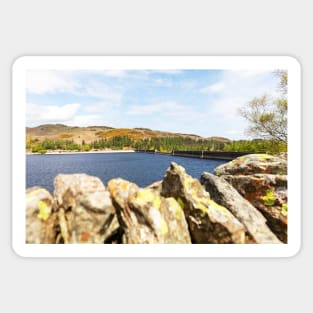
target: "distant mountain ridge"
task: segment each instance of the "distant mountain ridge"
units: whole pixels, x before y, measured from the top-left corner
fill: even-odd
[[[76,143],[80,143],[83,141],[89,143],[101,139],[107,139],[118,136],[127,136],[134,140],[138,140],[154,138],[169,137],[179,137],[190,138],[194,140],[198,140],[203,139],[222,142],[223,143],[227,143],[231,141],[229,138],[215,136],[209,137],[203,137],[193,134],[176,133],[154,130],[146,128],[116,128],[105,126],[89,126],[85,127],[73,126],[69,126],[62,124],[44,124],[34,127],[26,127],[26,136],[30,137],[39,141],[47,139],[52,140],[72,140]]]

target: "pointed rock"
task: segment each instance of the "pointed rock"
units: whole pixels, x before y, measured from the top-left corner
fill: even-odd
[[[214,200],[222,205],[232,212],[236,217],[246,228],[249,234],[253,239],[255,243],[266,244],[281,243],[266,224],[266,220],[262,214],[248,201],[241,196],[236,189],[231,186],[228,182],[221,178],[209,173],[203,173],[201,177],[201,182]],[[233,176],[237,178],[241,176]]]
[[[162,183],[162,196],[175,198],[182,207],[189,226],[189,229],[193,243],[245,243],[245,228],[228,210],[211,199],[209,193],[205,191],[203,187],[198,180],[194,179],[186,173],[184,168],[172,162],[170,167],[167,171]]]

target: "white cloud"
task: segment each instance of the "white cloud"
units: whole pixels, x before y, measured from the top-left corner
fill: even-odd
[[[80,108],[80,104],[76,103],[68,104],[62,106],[48,105],[41,105],[28,103],[27,106],[26,122],[27,126],[33,126],[46,123],[66,123],[72,120],[75,116]]]
[[[246,104],[251,99],[262,95],[266,93],[272,95],[277,85],[277,82],[273,76],[271,71],[224,71],[219,81],[212,85],[206,87],[208,92],[210,87],[215,86],[213,89],[218,89],[223,87],[214,100],[209,103],[211,113],[223,118],[224,119],[238,119],[238,109]]]
[[[162,78],[158,78],[153,81],[157,84],[157,85],[167,87],[171,87],[173,86],[173,82],[171,80]]]
[[[91,81],[91,82],[80,90],[79,91],[75,91],[75,94],[83,96],[88,96],[104,100],[109,100],[115,102],[119,102],[122,96],[122,92],[118,91],[117,88],[113,88],[102,82],[95,81]]]
[[[133,106],[125,113],[128,115],[137,115],[137,118],[141,119],[142,122],[145,127],[149,127],[146,121],[153,121],[154,129],[161,129],[169,131],[179,131],[179,129],[184,129],[189,132],[193,132],[196,123],[197,127],[201,123],[205,123],[209,120],[207,115],[204,115],[202,111],[200,111],[189,105],[185,105],[178,103],[174,101],[166,101],[148,105]]]
[[[179,84],[179,85],[181,89],[190,90],[195,89],[195,88],[197,85],[197,81],[195,80],[182,80]]]
[[[73,92],[78,85],[76,81],[64,76],[61,72],[53,71],[39,70],[34,71],[27,71],[26,87],[28,92],[36,94],[40,94],[56,92]]]
[[[201,89],[200,92],[205,93],[217,93],[223,91],[225,87],[224,83],[220,82],[216,83],[215,83]]]
[[[207,133],[207,136],[216,135],[223,135],[235,139],[247,138],[244,130],[248,127],[248,122],[238,114],[238,109],[246,104],[250,100],[255,97],[261,96],[265,93],[275,96],[277,81],[271,71],[236,71],[228,70],[222,72],[216,81],[198,90],[207,96],[207,105],[202,106],[202,111],[197,119],[197,128],[201,134]]]
[[[47,71],[37,70],[35,71],[28,71],[27,76],[26,87],[28,93],[38,94],[57,93],[63,92],[78,96],[88,96],[104,100],[109,100],[115,102],[119,102],[123,93],[117,88],[110,87],[99,79],[99,76],[104,75],[114,77],[125,77],[126,71],[117,70],[99,71]],[[84,75],[89,74],[98,74],[98,77],[94,77],[85,82]]]
[[[95,102],[97,103],[93,103],[85,104],[82,110],[88,114],[99,114],[109,111],[107,110],[112,110],[114,106],[110,103],[106,102]]]

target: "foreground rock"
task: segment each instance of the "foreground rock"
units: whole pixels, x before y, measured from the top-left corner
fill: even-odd
[[[222,177],[232,185],[237,191],[264,215],[270,228],[277,236],[281,240],[286,243],[287,241],[288,216],[287,174],[287,157],[282,158],[275,156],[257,154],[240,157],[215,169],[217,175]]]
[[[191,243],[187,225],[182,208],[173,198],[165,198],[161,197],[158,191],[152,188],[138,188],[135,184],[119,179],[114,179],[109,182],[108,187],[117,211],[118,218],[123,232],[123,242],[133,244],[156,243],[160,244],[169,243],[179,243],[186,244]]]
[[[82,174],[76,174],[72,175],[58,175],[55,179],[55,188],[54,195],[58,213],[59,222],[61,230],[62,240],[66,243],[104,243],[111,240],[118,231],[119,226],[117,220],[114,208],[111,201],[110,195],[99,178]]]
[[[170,167],[166,173],[162,183],[162,196],[167,197],[172,197],[176,199],[183,209],[188,223],[191,237],[193,243],[245,243],[245,228],[227,209],[210,199],[210,195],[204,189],[198,180],[194,179],[186,173],[184,168],[172,162]]]
[[[287,217],[288,213],[287,200],[288,200],[287,189],[287,175],[257,174],[253,175],[241,176],[223,175],[224,179],[234,186],[239,193],[245,198],[264,215],[270,228],[283,242],[287,242],[287,231],[288,221]]]
[[[209,192],[212,199],[224,206],[231,211],[246,228],[250,237],[252,238],[253,242],[260,244],[266,244],[281,243],[268,227],[266,224],[266,220],[262,214],[249,202],[245,199],[228,183],[224,179],[209,173],[203,173],[200,182],[204,185],[206,190]]]
[[[57,231],[57,217],[52,208],[53,200],[51,194],[46,189],[39,187],[33,187],[26,190],[26,243],[37,244],[43,243],[44,244],[55,243]]]

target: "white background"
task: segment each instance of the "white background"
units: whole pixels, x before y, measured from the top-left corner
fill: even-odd
[[[309,201],[309,179],[312,170],[309,166],[310,155],[309,126],[312,115],[309,105],[313,103],[311,80],[313,75],[313,49],[311,37],[312,22],[310,1],[241,1],[162,1],[123,1],[58,1],[20,1],[12,0],[1,3],[0,12],[0,70],[0,101],[1,183],[0,238],[1,250],[0,283],[1,293],[0,310],[4,312],[94,312],[98,311],[141,312],[207,311],[216,312],[307,312],[312,311],[311,291],[313,257],[312,236],[313,213]],[[288,55],[296,57],[302,65],[303,81],[303,152],[303,183],[302,210],[303,232],[302,249],[298,255],[289,259],[207,259],[203,260],[147,259],[134,260],[76,259],[23,259],[15,255],[11,248],[11,201],[10,197],[11,147],[11,64],[20,55]]]
[[[72,257],[77,256],[128,257],[132,256],[141,257],[205,257],[213,256],[240,257],[270,257],[293,256],[298,253],[301,245],[300,238],[300,213],[298,209],[300,196],[300,157],[299,152],[301,148],[300,141],[300,115],[301,111],[299,106],[300,98],[300,81],[301,71],[299,62],[294,57],[252,56],[248,57],[206,56],[173,57],[163,56],[141,56],[137,57],[125,56],[90,57],[38,56],[19,57],[12,67],[12,140],[14,144],[12,152],[12,185],[14,189],[12,193],[12,242],[14,251],[19,255],[25,257]],[[288,217],[288,245],[227,245],[157,245],[30,245],[25,243],[25,210],[20,208],[25,208],[25,94],[26,74],[29,69],[36,70],[53,69],[121,69],[193,69],[214,68],[231,70],[245,68],[246,70],[283,69],[288,70],[288,130],[292,129],[288,137],[288,188],[293,192],[289,192],[288,201],[289,210]],[[190,123],[198,123],[195,119]]]

